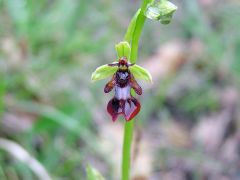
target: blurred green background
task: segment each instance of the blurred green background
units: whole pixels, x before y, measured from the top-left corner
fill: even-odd
[[[91,73],[100,65],[114,61],[117,57],[113,46],[122,40],[130,19],[140,5],[140,0],[123,1],[93,0],[89,1],[81,0],[0,0],[0,126],[1,146],[4,139],[17,143],[42,164],[53,179],[85,179],[85,168],[89,164],[97,169],[108,179],[119,180],[122,135],[124,119],[120,118],[117,123],[112,123],[105,106],[113,94],[103,94],[103,88],[107,80],[94,83],[90,82]],[[240,77],[240,2],[236,0],[192,0],[180,1],[174,0],[178,8],[170,25],[162,25],[158,22],[147,20],[140,42],[138,63],[152,73],[154,85],[139,81],[145,92],[140,98],[142,109],[137,118],[134,145],[134,160],[132,166],[132,178],[136,180],[140,179],[187,180],[197,179],[216,180],[240,179]],[[37,179],[36,175],[31,169],[32,163],[17,160],[1,147],[0,152],[0,179],[22,179],[26,180]],[[14,153],[19,153],[16,148]]]

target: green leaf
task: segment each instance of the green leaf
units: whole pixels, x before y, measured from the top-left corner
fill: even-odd
[[[105,65],[103,65],[99,67],[92,73],[91,80],[94,81],[101,80],[113,75],[117,70],[118,67],[114,66],[115,67],[110,66],[107,64]]]
[[[98,172],[99,171],[89,165],[88,166],[86,170],[87,172],[87,180],[105,180],[105,178]]]
[[[130,57],[131,49],[129,43],[127,41],[123,41],[115,45],[115,48],[117,52],[118,58],[125,57],[123,56],[127,57],[128,60]]]
[[[131,42],[134,30],[136,25],[136,21],[141,11],[141,9],[138,9],[138,10],[135,14],[130,23],[124,38],[125,41],[130,42]]]
[[[152,77],[150,73],[147,71],[149,70],[147,70],[142,67],[135,64],[135,65],[129,67],[129,68],[131,72],[134,76],[136,78],[150,82],[152,82]]]
[[[156,20],[160,21],[162,24],[169,24],[172,18],[173,14],[177,9],[177,6],[170,2],[165,0],[161,0],[160,2],[158,1],[154,1],[148,5],[148,6],[145,12],[145,16],[149,18],[149,19]]]

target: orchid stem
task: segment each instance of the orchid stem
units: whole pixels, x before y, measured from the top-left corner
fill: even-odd
[[[136,63],[138,51],[138,47],[139,41],[143,26],[145,22],[146,16],[145,18],[144,11],[145,11],[147,6],[152,0],[143,0],[142,5],[140,11],[138,10],[136,14],[134,16],[130,23],[124,39],[126,41],[131,45],[130,62],[132,63]],[[131,149],[134,126],[134,123],[135,119],[130,120],[132,121],[127,121],[125,122],[124,133],[123,145],[122,156],[122,180],[128,180],[130,179],[130,175],[131,155]]]
[[[133,120],[125,122],[124,133],[123,151],[122,152],[122,180],[129,180],[130,170],[131,152],[131,147],[133,134],[134,122],[134,118]]]

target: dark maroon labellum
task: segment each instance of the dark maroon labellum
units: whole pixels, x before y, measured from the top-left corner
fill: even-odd
[[[119,114],[123,114],[125,120],[129,121],[136,116],[139,112],[141,108],[141,106],[139,102],[136,98],[131,95],[131,88],[133,88],[135,92],[139,95],[143,94],[142,93],[142,89],[137,82],[131,72],[130,72],[128,67],[133,65],[134,64],[129,64],[126,57],[119,58],[119,62],[111,64],[108,65],[111,66],[118,66],[118,69],[111,79],[105,86],[104,91],[105,93],[109,93],[114,87],[115,89],[115,94],[113,98],[108,102],[107,109],[108,113],[112,116],[112,120],[115,121],[118,117]]]

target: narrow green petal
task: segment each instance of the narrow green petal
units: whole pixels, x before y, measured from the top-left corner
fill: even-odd
[[[103,65],[99,67],[92,73],[91,80],[94,81],[101,80],[113,75],[117,70],[118,67],[114,67],[107,65],[109,64],[104,64],[106,65]]]
[[[133,74],[135,78],[147,81],[148,82],[152,82],[152,77],[150,73],[144,68],[135,64],[135,65],[129,67],[130,70],[132,74]]]

